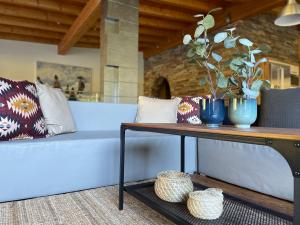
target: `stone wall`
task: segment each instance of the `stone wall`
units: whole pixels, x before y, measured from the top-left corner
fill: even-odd
[[[169,82],[172,96],[197,95],[207,93],[207,90],[199,88],[199,78],[205,74],[204,70],[199,69],[198,65],[190,64],[187,59],[186,54],[187,48],[182,45],[145,60],[145,70],[144,93],[147,96],[156,96],[158,82],[160,77],[165,77]],[[294,27],[289,27],[287,28],[275,26],[273,22],[275,19],[275,15],[271,14],[264,14],[246,20],[237,22],[235,25],[237,27],[236,34],[242,37],[246,37],[257,44],[267,44],[271,46],[272,52],[267,57],[287,63],[299,64],[298,51],[298,30]],[[227,51],[225,56],[218,50],[216,51],[225,57],[231,53]]]

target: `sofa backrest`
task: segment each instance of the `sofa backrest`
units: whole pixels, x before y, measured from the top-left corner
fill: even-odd
[[[300,88],[293,88],[291,89],[283,89],[285,90],[276,89],[264,90],[262,93],[261,110],[259,120],[259,126],[269,127],[290,128],[300,128]]]
[[[137,109],[137,105],[131,104],[119,104],[103,103],[81,102],[75,102],[70,101],[69,103],[73,117],[75,121],[78,130],[119,130],[121,122],[134,122],[136,114]]]

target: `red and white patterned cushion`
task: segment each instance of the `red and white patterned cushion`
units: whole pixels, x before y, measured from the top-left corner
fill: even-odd
[[[203,97],[196,97],[187,96],[183,97],[180,97],[181,101],[178,108],[177,115],[177,123],[182,123],[197,124],[201,124],[200,115],[199,105],[202,98]]]
[[[41,138],[46,137],[48,133],[43,114],[41,110],[36,88],[34,84],[30,82],[26,81],[14,81],[4,78],[0,78],[0,141],[12,140],[19,139],[28,139]]]

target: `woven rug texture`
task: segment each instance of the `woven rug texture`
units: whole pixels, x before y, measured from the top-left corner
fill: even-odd
[[[0,225],[167,225],[172,224],[171,222],[131,196],[125,193],[125,202],[123,211],[118,210],[118,187],[103,187],[105,188],[100,188],[52,196],[5,203],[0,203]]]

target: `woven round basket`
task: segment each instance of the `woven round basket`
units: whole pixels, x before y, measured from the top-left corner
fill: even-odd
[[[193,191],[193,184],[191,180],[190,176],[181,172],[173,171],[162,171],[164,172],[160,172],[157,176],[157,180],[155,182],[154,189],[157,196],[161,199],[166,201],[175,203],[176,202],[182,202],[187,200],[188,196],[189,193]]]
[[[189,198],[187,202],[187,205],[188,209],[193,216],[197,218],[208,220],[218,219],[221,215],[223,211],[223,204],[224,198],[221,189],[214,188],[210,188],[203,191],[198,191],[192,192],[189,194]]]

